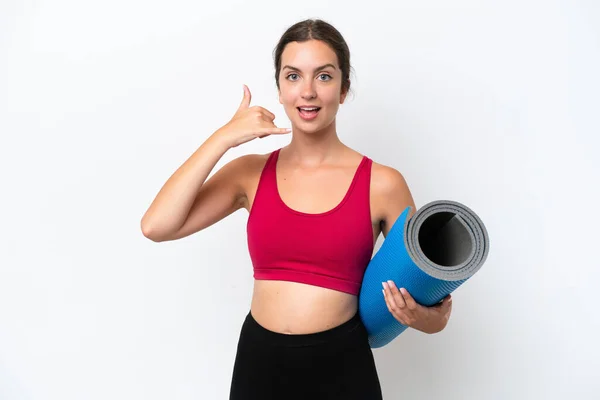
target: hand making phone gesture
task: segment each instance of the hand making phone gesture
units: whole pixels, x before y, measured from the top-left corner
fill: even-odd
[[[216,132],[231,148],[239,146],[239,145],[250,141],[256,138],[262,138],[274,134],[286,134],[291,132],[291,128],[278,128],[273,122],[276,116],[265,108],[258,106],[254,106],[250,107],[251,95],[249,88],[244,84],[244,96],[238,109],[230,121]]]

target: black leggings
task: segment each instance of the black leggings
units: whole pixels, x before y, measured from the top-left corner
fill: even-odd
[[[382,400],[382,393],[372,352],[368,342],[367,332],[358,313],[350,320],[336,327],[318,333],[289,335],[270,331],[263,327],[248,313],[241,330],[234,367],[230,391],[230,400],[281,400],[306,399],[317,400],[321,399],[334,400],[338,399],[351,400]]]

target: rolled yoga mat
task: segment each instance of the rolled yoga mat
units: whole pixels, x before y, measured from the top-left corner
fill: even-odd
[[[404,331],[407,327],[398,322],[387,308],[382,291],[382,282],[392,279],[398,288],[404,287],[419,304],[430,306],[437,304],[477,272],[486,260],[489,249],[489,238],[486,228],[478,216],[466,206],[454,201],[439,200],[427,204],[418,210],[412,217],[408,218],[411,207],[407,207],[394,223],[383,243],[366,268],[359,296],[359,312],[369,334],[369,343],[372,348],[379,348],[389,343]]]

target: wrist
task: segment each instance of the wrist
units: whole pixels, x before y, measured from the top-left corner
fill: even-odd
[[[221,149],[221,150],[224,154],[225,152],[233,147],[227,140],[227,136],[222,129],[220,129],[216,131],[209,137],[208,141],[213,145]]]

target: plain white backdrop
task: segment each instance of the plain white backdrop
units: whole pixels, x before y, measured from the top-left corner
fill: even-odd
[[[336,125],[342,141],[376,161],[397,168],[406,178],[418,207],[437,199],[457,200],[473,209],[485,222],[492,243],[488,260],[479,272],[453,294],[453,313],[445,330],[433,336],[409,329],[386,347],[374,351],[385,399],[598,399],[600,388],[599,322],[596,289],[600,276],[597,256],[599,183],[600,6],[594,1],[367,1],[168,1],[110,0],[101,2],[3,0],[0,13],[0,400],[175,400],[227,398],[239,330],[250,305],[253,281],[245,230],[247,212],[243,209],[201,232],[178,241],[155,243],[142,236],[139,220],[164,182],[210,135],[230,119],[243,97],[242,84],[250,86],[253,104],[275,112],[277,126],[291,126],[277,98],[272,51],[286,27],[306,18],[321,18],[333,24],[347,40],[351,53],[353,94],[340,109]],[[253,141],[227,152],[214,170],[242,154],[270,152],[289,143],[289,135]]]

